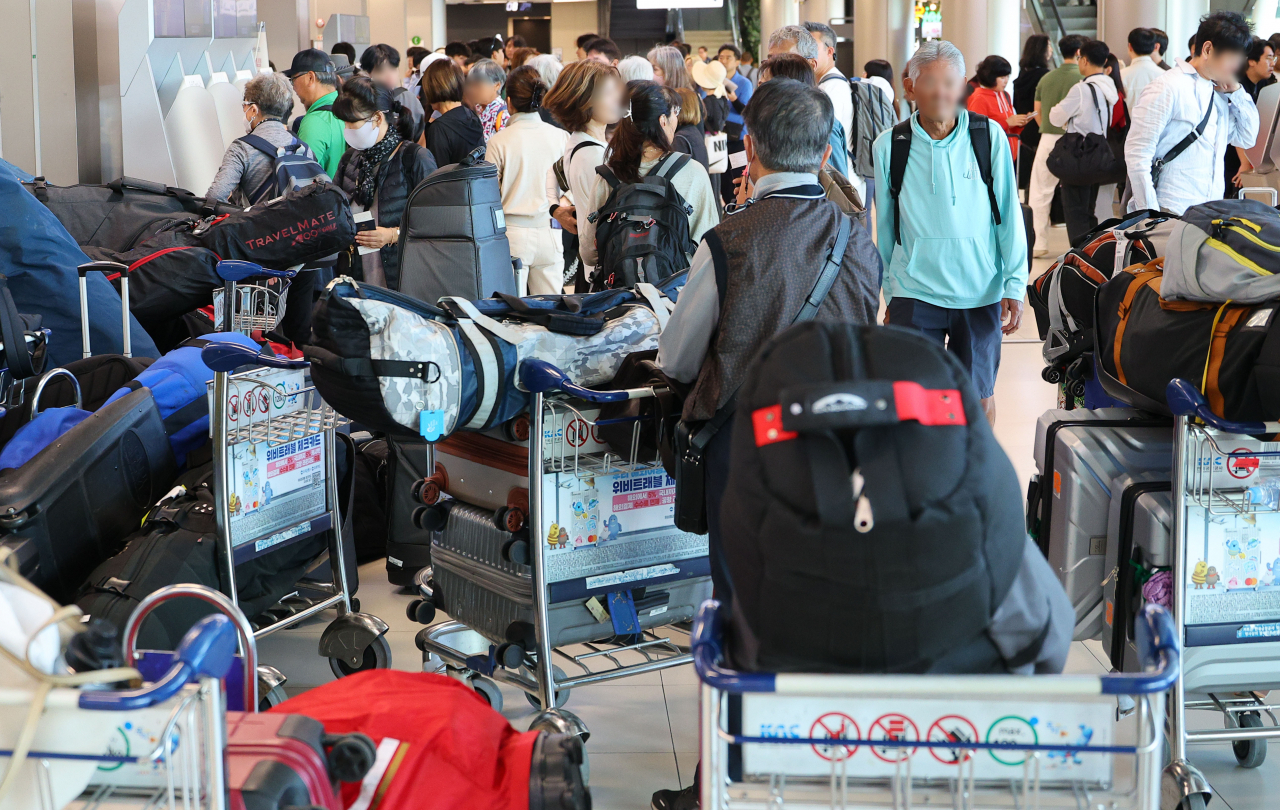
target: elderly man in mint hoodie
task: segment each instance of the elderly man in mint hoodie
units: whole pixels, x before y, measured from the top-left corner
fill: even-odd
[[[965,65],[961,53],[948,41],[924,42],[908,64],[907,93],[914,93],[918,110],[910,119],[881,134],[874,143],[878,245],[884,267],[883,294],[888,303],[886,323],[918,330],[948,347],[970,371],[989,421],[995,418],[994,389],[1003,335],[1016,331],[1021,321],[1028,270],[1027,243],[1008,139],[996,122],[964,110]]]

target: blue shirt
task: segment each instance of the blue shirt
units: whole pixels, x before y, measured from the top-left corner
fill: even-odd
[[[747,130],[740,110],[744,110],[754,91],[751,81],[736,71],[730,79],[736,87],[737,102],[730,102],[730,111],[727,117],[727,122],[742,126],[742,135],[745,136]]]

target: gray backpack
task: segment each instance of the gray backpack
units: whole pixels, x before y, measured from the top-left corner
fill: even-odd
[[[872,146],[876,138],[884,131],[892,127],[898,121],[893,107],[879,87],[867,81],[852,78],[849,82],[852,96],[853,110],[849,145],[850,170],[860,176],[869,177],[874,175]]]

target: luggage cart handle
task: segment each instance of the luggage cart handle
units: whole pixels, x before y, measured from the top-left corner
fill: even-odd
[[[228,281],[240,282],[250,278],[271,277],[293,279],[297,274],[297,268],[291,268],[283,271],[267,268],[252,262],[241,260],[221,260],[216,265],[216,271],[221,278]]]
[[[108,711],[130,711],[150,707],[172,698],[194,677],[225,678],[233,663],[237,648],[237,633],[230,619],[224,615],[211,615],[202,619],[186,633],[174,655],[174,662],[166,674],[156,682],[140,689],[119,691],[107,690],[88,690],[80,693],[78,704],[81,709]]]
[[[522,363],[519,370],[520,380],[525,389],[532,393],[542,393],[553,389],[557,389],[571,396],[594,403],[602,403],[617,402],[654,396],[652,388],[600,391],[589,389],[572,382],[565,372],[551,363],[536,359],[529,359]]]
[[[1191,382],[1181,379],[1175,379],[1170,381],[1166,388],[1166,400],[1171,410],[1175,415],[1197,417],[1210,427],[1228,433],[1250,435],[1258,435],[1280,432],[1280,421],[1252,422],[1237,422],[1224,419],[1213,413],[1204,397]]]
[[[310,364],[305,360],[293,360],[254,350],[236,343],[216,341],[208,344],[201,350],[202,360],[214,372],[231,372],[242,366],[253,365],[281,369],[306,369]]]
[[[1180,666],[1180,654],[1176,631],[1168,611],[1159,605],[1147,604],[1135,622],[1135,639],[1144,673],[1095,676],[936,676],[926,675],[904,676],[745,672],[728,669],[721,665],[724,616],[719,600],[707,600],[697,610],[691,637],[691,647],[694,666],[701,681],[719,690],[731,693],[851,694],[893,696],[915,693],[920,695],[959,692],[971,697],[1019,697],[1082,696],[1104,694],[1152,694],[1167,691],[1177,678]]]

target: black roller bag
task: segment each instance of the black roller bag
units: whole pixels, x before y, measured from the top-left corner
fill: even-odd
[[[290,190],[284,195],[271,201],[202,222],[194,231],[195,241],[224,260],[246,260],[268,268],[282,270],[297,265],[323,261],[346,249],[354,242],[356,227],[346,194],[334,184],[318,180],[309,185]]]
[[[1095,356],[1100,381],[1107,394],[1136,408],[1169,415],[1165,389],[1172,379],[1183,378],[1200,387],[1211,409],[1220,416],[1232,421],[1266,421],[1280,417],[1280,329],[1276,328],[1280,300],[1251,305],[1221,304],[1163,300],[1160,296],[1163,259],[1121,271],[1097,290],[1095,323],[1097,346]]]
[[[435,472],[427,467],[432,456],[430,445],[421,440],[397,438],[388,440],[386,491],[387,538],[385,548],[387,572],[389,583],[400,586],[412,586],[417,572],[431,564],[431,543],[433,531],[417,526],[412,516],[424,504],[414,496],[416,484]]]
[[[401,260],[398,290],[419,300],[433,304],[444,296],[455,296],[470,300],[494,297],[500,293],[516,295],[515,281],[496,168],[493,164],[481,161],[474,153],[462,162],[440,167],[409,193],[402,221],[399,244]]]
[[[125,538],[136,529],[149,506],[168,490],[176,474],[174,456],[157,407],[149,391],[143,388],[103,407],[56,440],[20,468],[0,470],[0,544],[16,553],[22,574],[62,604],[72,600],[84,579],[95,566],[117,552]]]

